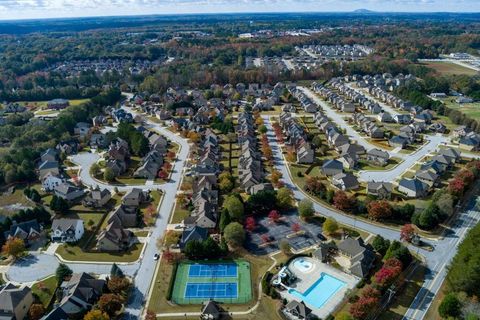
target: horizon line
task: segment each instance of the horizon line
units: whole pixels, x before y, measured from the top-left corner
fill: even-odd
[[[19,18],[0,18],[0,23],[5,22],[25,21],[64,20],[77,19],[84,18],[88,19],[103,18],[123,18],[150,17],[173,16],[183,16],[230,15],[245,15],[252,14],[250,15],[271,14],[303,14],[307,15],[322,14],[347,14],[370,15],[395,14],[406,14],[410,15],[421,14],[467,14],[469,15],[480,14],[480,11],[471,12],[469,11],[376,11],[368,9],[357,9],[350,11],[267,11],[237,12],[233,11],[217,12],[206,12],[166,13],[142,14],[126,14],[108,15],[62,16],[57,17]]]

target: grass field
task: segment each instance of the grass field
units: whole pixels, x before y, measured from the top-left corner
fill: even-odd
[[[467,116],[471,118],[476,119],[480,118],[480,103],[472,103],[458,104],[455,100],[455,98],[448,98],[444,100],[444,102],[449,109],[458,110]]]
[[[427,62],[420,64],[430,68],[434,69],[438,72],[443,75],[457,75],[461,74],[470,75],[472,76],[478,74],[475,70],[455,64],[456,63],[448,62],[435,61],[433,62]]]
[[[49,306],[51,301],[54,296],[56,287],[57,287],[57,280],[55,276],[51,276],[51,277],[45,279],[34,284],[31,289],[32,289],[32,293],[37,296],[42,305],[46,308]]]
[[[69,261],[108,262],[134,262],[139,259],[141,253],[144,245],[140,243],[134,243],[127,252],[116,253],[98,252],[88,252],[84,251],[78,246],[63,245],[58,248],[56,252],[59,255],[64,259]]]
[[[172,299],[175,303],[182,304],[199,304],[209,298],[201,295],[209,295],[217,301],[225,303],[248,303],[252,298],[252,294],[250,268],[250,263],[243,260],[238,260],[234,261],[210,261],[199,264],[194,262],[181,262],[178,267],[175,277],[175,282],[172,295]],[[209,287],[201,293],[199,288],[192,288],[197,290],[192,296],[187,297],[189,286],[209,286],[216,285],[229,288],[224,283],[228,283],[231,285],[236,284],[236,288],[224,297],[216,296],[223,294],[222,289],[213,291]],[[201,268],[205,271],[210,271],[212,267],[223,267],[227,265],[231,266],[232,264],[237,267],[233,275],[229,273],[205,274],[201,273],[191,276],[191,272],[196,270],[197,268]]]

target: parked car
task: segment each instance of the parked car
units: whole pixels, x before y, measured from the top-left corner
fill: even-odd
[[[155,253],[153,258],[154,258],[155,261],[158,261],[160,257],[158,253]]]
[[[321,241],[326,241],[327,240],[325,236],[321,233],[318,233],[317,236]]]

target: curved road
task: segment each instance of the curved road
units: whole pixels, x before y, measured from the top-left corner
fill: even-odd
[[[458,214],[449,231],[440,240],[430,242],[435,247],[433,252],[415,247],[410,247],[411,250],[416,252],[424,258],[428,270],[423,285],[405,315],[405,319],[412,319],[419,320],[423,319],[434,297],[437,293],[445,278],[446,274],[446,267],[456,253],[458,244],[462,241],[467,231],[479,221],[480,217],[480,212],[475,209],[475,199],[472,198],[465,211]],[[314,205],[315,210],[323,216],[332,217],[342,224],[354,227],[373,234],[378,234],[385,238],[392,240],[399,240],[400,236],[399,230],[356,219],[332,209],[316,201],[301,190],[293,183],[291,176],[281,149],[277,141],[270,122],[269,117],[263,117],[268,130],[268,137],[271,148],[274,155],[274,164],[277,170],[281,172],[286,186],[292,190],[296,199],[311,198]]]

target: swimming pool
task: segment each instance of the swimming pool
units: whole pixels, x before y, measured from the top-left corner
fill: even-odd
[[[298,292],[294,289],[289,289],[289,293],[296,297],[297,297],[313,307],[317,308],[321,308],[336,292],[346,285],[346,283],[330,275],[322,272],[320,278],[309,288],[303,293]]]
[[[301,258],[296,258],[292,263],[294,267],[298,269],[300,271],[306,273],[312,271],[314,267],[313,262],[306,259],[307,258],[299,257]]]

